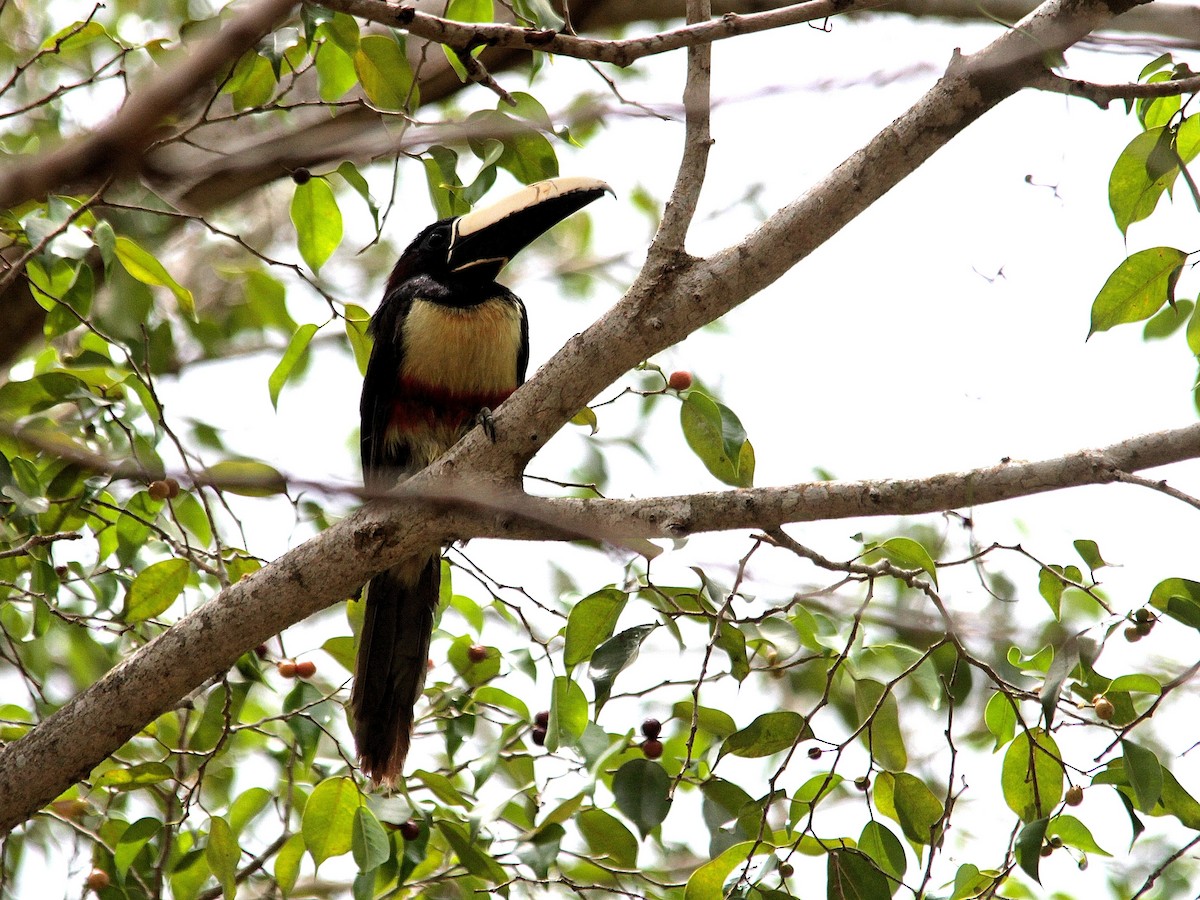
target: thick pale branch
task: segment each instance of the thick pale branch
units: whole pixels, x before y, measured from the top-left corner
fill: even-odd
[[[158,127],[200,89],[209,84],[225,65],[236,59],[273,28],[295,6],[295,0],[261,0],[234,18],[177,67],[134,91],[127,103],[113,118],[86,136],[73,140],[55,150],[6,167],[0,174],[0,209],[6,209],[28,200],[42,197],[70,181],[102,180],[115,174],[126,174],[136,170]]]

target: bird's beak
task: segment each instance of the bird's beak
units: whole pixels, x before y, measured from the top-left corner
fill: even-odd
[[[457,273],[474,270],[491,279],[521,250],[556,224],[606,193],[614,193],[604,181],[586,177],[562,177],[532,184],[492,205],[475,210],[455,220],[448,258],[450,270]]]

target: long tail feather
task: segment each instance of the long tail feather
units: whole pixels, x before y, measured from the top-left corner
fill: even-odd
[[[366,608],[351,698],[356,745],[363,769],[375,782],[393,783],[400,775],[409,747],[415,706],[423,691],[427,670],[428,653],[440,586],[440,557],[432,556],[427,559],[408,562],[375,576],[367,585]]]

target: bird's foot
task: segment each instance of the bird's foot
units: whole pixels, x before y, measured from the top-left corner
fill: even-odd
[[[495,443],[497,439],[496,431],[493,414],[490,408],[484,406],[477,414],[475,418],[475,423],[481,427],[491,443]]]

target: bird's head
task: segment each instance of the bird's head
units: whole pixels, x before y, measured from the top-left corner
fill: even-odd
[[[394,268],[388,282],[389,291],[413,277],[424,275],[439,281],[482,285],[492,283],[506,264],[521,250],[556,224],[612,189],[604,181],[584,177],[564,177],[535,183],[495,203],[455,218],[443,219],[423,229],[406,249]]]

